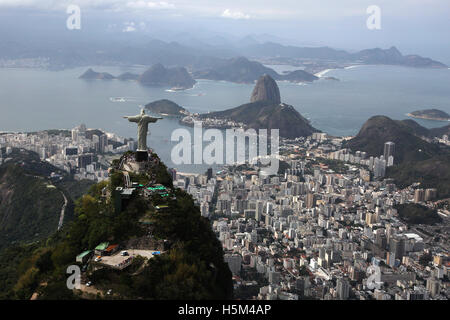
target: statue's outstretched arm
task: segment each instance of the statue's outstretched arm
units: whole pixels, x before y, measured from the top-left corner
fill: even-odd
[[[124,116],[123,118],[127,119],[131,122],[139,122],[140,117],[138,116]]]
[[[152,123],[157,122],[159,120],[164,119],[161,117],[154,117],[146,116],[145,119],[147,122]]]

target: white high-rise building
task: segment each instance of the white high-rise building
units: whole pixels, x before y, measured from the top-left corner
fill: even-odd
[[[388,167],[393,166],[394,162],[394,158],[391,154],[388,158],[387,165]]]
[[[77,143],[78,142],[78,138],[79,132],[78,128],[75,128],[71,130],[72,140],[73,143]]]
[[[373,170],[375,178],[380,178],[385,176],[386,165],[386,161],[383,159],[375,158],[374,163]]]
[[[201,216],[206,217],[210,216],[209,215],[209,204],[207,202],[203,202],[200,207],[201,215]]]
[[[266,207],[266,214],[272,215],[271,214],[273,213],[273,203],[271,202],[267,202]]]
[[[388,160],[390,156],[394,156],[395,148],[395,143],[390,141],[389,141],[384,144],[384,153],[383,155],[385,160],[388,161]]]
[[[262,220],[263,214],[263,209],[264,205],[263,201],[259,200],[256,202],[255,215],[255,220],[259,222],[260,221]]]

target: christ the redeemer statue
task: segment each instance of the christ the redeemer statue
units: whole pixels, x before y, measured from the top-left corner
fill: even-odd
[[[129,120],[131,122],[136,122],[138,126],[138,151],[147,151],[147,142],[148,124],[158,122],[156,121],[164,118],[157,117],[153,117],[146,115],[144,109],[141,109],[141,111],[140,115],[134,116],[124,116],[124,118]]]

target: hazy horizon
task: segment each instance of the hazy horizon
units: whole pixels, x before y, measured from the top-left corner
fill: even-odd
[[[351,51],[377,47],[384,48],[395,46],[404,54],[417,54],[450,64],[450,43],[445,36],[450,27],[450,2],[443,0],[430,0],[425,4],[421,1],[360,1],[348,0],[337,3],[331,0],[315,1],[294,1],[290,0],[278,1],[276,5],[268,1],[231,1],[216,3],[204,0],[196,1],[173,0],[167,1],[127,1],[109,0],[81,1],[21,0],[0,0],[0,39],[6,44],[11,41],[18,43],[49,42],[56,46],[61,42],[84,42],[97,41],[125,43],[142,43],[151,39],[158,39],[166,41],[200,41],[209,45],[222,44],[228,41],[239,41],[249,35],[259,42],[272,41],[287,45],[306,46],[324,46]],[[66,29],[67,7],[72,4],[79,5],[81,12],[81,30]],[[365,24],[369,16],[366,11],[370,5],[377,5],[381,10],[381,30],[369,30]]]

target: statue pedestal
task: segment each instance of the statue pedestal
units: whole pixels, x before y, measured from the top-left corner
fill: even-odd
[[[141,162],[148,161],[148,151],[138,150],[137,149],[135,159],[137,162]]]

